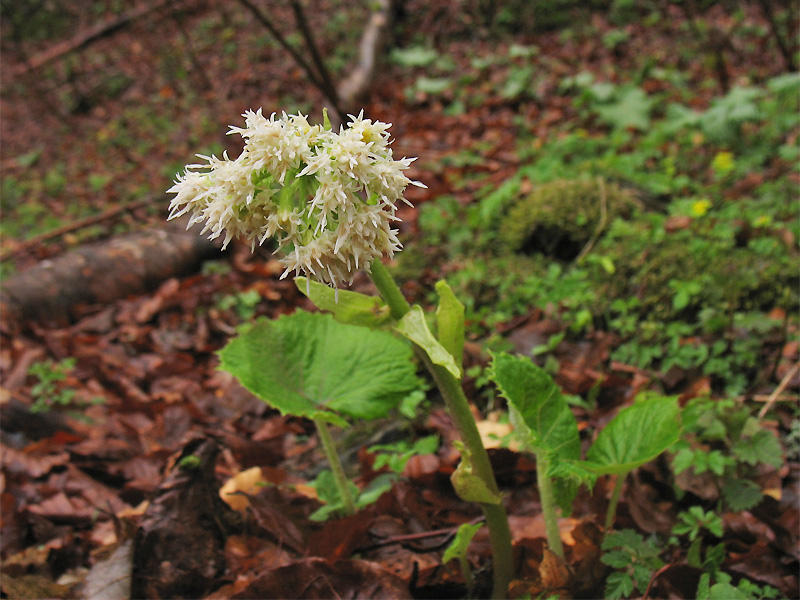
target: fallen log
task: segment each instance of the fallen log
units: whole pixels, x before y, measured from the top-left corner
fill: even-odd
[[[171,226],[127,234],[102,242],[85,246],[53,259],[45,260],[5,281],[0,290],[0,319],[4,328],[32,321],[48,326],[69,324],[95,306],[107,304],[130,295],[149,291],[168,278],[187,275],[197,270],[203,261],[219,254],[219,244],[211,242],[194,231],[185,232],[178,226]]]

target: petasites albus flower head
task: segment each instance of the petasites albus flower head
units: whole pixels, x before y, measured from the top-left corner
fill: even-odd
[[[363,111],[337,132],[327,126],[311,125],[303,114],[264,117],[260,110],[244,112],[245,127],[231,127],[229,133],[241,134],[245,147],[238,158],[232,160],[224,153],[222,158],[197,155],[207,163],[189,165],[167,192],[176,194],[170,205],[170,219],[190,213],[189,226],[200,222],[211,239],[224,235],[223,248],[235,237],[250,240],[252,246],[273,237],[285,255],[280,259],[285,268],[282,278],[291,273],[304,274],[335,287],[350,282],[356,270],[368,267],[375,258],[392,255],[402,247],[392,226],[399,201],[408,202],[402,195],[409,184],[426,187],[419,182],[408,179],[404,173],[415,158],[393,159],[387,124],[363,118]]]

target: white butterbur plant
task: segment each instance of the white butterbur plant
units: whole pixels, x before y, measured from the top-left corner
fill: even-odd
[[[294,272],[296,284],[324,314],[299,311],[272,321],[263,320],[245,328],[220,351],[220,368],[234,375],[248,390],[283,413],[313,420],[336,487],[325,510],[351,515],[382,490],[352,490],[328,426],[345,427],[353,420],[384,418],[419,390],[411,347],[432,376],[461,436],[462,461],[451,480],[460,498],[480,504],[489,530],[493,559],[492,598],[504,598],[513,573],[511,535],[503,501],[488,456],[460,381],[463,373],[464,308],[444,280],[437,283],[436,335],[429,329],[422,306],[409,304],[381,259],[391,257],[401,246],[393,226],[399,202],[409,184],[426,187],[404,175],[414,158],[393,159],[387,124],[353,115],[347,127],[333,131],[324,112],[324,125],[312,125],[302,114],[264,117],[260,111],[244,113],[246,127],[230,129],[244,139],[244,149],[237,159],[200,156],[207,164],[189,165],[172,187],[171,218],[191,213],[189,225],[200,223],[211,238],[223,237],[223,246],[235,238],[249,239],[253,248],[269,238],[276,239],[285,277]],[[381,297],[338,289],[350,282],[358,269],[367,272]]]
[[[303,114],[264,117],[260,110],[244,112],[245,127],[231,127],[229,133],[241,135],[245,143],[241,155],[234,160],[200,155],[208,164],[191,164],[168,191],[175,194],[170,206],[170,219],[191,212],[190,225],[204,223],[203,233],[210,232],[209,238],[224,236],[223,247],[236,237],[250,240],[253,247],[272,237],[286,254],[280,259],[285,268],[283,278],[290,273],[303,274],[334,287],[351,283],[355,270],[368,268],[375,258],[391,257],[401,246],[392,222],[397,221],[396,209],[407,185],[426,186],[405,176],[404,172],[415,158],[394,159],[389,144],[388,124],[363,118],[363,111],[337,133],[331,129],[325,115],[325,126],[310,124]]]

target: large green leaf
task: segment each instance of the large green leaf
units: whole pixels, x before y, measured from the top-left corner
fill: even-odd
[[[576,461],[580,459],[580,441],[576,421],[566,400],[550,376],[528,358],[502,353],[492,356],[491,377],[509,403],[510,416],[516,432],[521,438],[536,454],[541,467],[540,476],[546,476],[548,465],[553,461]],[[566,516],[571,513],[572,504],[579,485],[574,478],[555,477],[552,486],[555,500]]]
[[[621,410],[613,420],[601,431],[587,454],[586,467],[598,473],[624,474],[654,459],[678,441],[681,432],[680,411],[677,398],[654,396]]]
[[[418,345],[428,356],[433,363],[444,367],[456,378],[461,378],[461,371],[452,354],[434,337],[427,324],[422,308],[418,305],[414,305],[411,309],[397,324],[394,329],[399,333]]]
[[[436,312],[438,340],[447,351],[453,356],[458,367],[462,369],[464,340],[465,336],[464,317],[465,307],[457,298],[445,280],[441,280],[436,283],[436,291],[439,296],[439,302]]]
[[[542,369],[533,363],[529,358],[501,353],[493,356],[491,367],[491,377],[513,409],[516,431],[522,429],[527,438],[526,441],[535,452],[544,451],[564,460],[580,458],[580,443],[576,420],[567,402],[551,377]]]
[[[333,317],[341,323],[376,328],[391,320],[390,309],[379,296],[371,296],[346,290],[336,290],[328,286],[304,277],[298,277],[294,279],[298,288],[302,293],[307,295],[318,309],[332,313]]]
[[[285,414],[324,419],[340,426],[347,424],[342,417],[369,419],[384,416],[418,386],[409,346],[389,333],[338,323],[329,315],[298,311],[273,321],[263,321],[230,342],[220,353],[222,369],[231,373],[250,391]]]

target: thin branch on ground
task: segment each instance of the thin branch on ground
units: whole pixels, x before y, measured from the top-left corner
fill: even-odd
[[[44,51],[30,58],[23,64],[14,69],[13,75],[20,76],[40,68],[74,51],[82,49],[92,43],[110,35],[139,18],[167,4],[170,0],[158,0],[150,5],[141,5],[119,16],[110,19],[76,35],[72,39],[57,43]]]
[[[602,178],[598,176],[597,180],[601,195],[601,214],[599,223],[593,234],[576,259],[576,263],[580,263],[591,250],[606,226],[607,218],[607,196],[604,182]]]
[[[122,213],[151,203],[156,199],[152,197],[142,199],[116,206],[96,215],[92,215],[70,222],[51,230],[23,241],[13,249],[0,253],[0,261],[4,261],[36,246],[44,242],[64,235],[91,225],[95,225]]]

